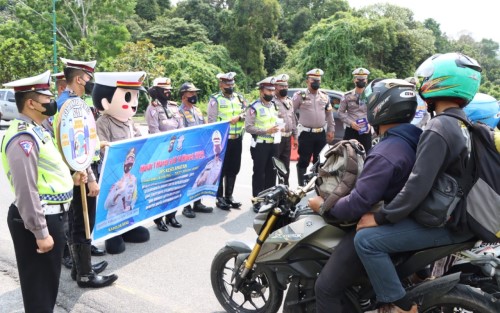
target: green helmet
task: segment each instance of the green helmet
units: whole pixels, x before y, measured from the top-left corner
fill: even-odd
[[[422,98],[426,100],[434,98],[447,97],[457,98],[465,100],[464,106],[471,101],[478,90],[481,80],[481,67],[476,60],[460,53],[448,53],[446,54],[437,54],[424,61],[416,71],[415,76],[421,78],[421,84],[419,91]]]

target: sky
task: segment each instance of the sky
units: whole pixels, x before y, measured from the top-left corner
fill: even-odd
[[[358,9],[365,6],[378,3],[389,3],[408,8],[414,13],[414,19],[422,22],[428,18],[432,18],[440,24],[440,30],[453,39],[458,39],[461,34],[470,34],[477,42],[484,38],[493,40],[500,43],[500,10],[494,9],[498,4],[497,0],[448,1],[444,0],[348,0],[350,6]]]

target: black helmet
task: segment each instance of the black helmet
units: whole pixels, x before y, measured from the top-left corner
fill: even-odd
[[[394,123],[409,123],[414,117],[417,106],[416,94],[414,85],[404,80],[398,79],[374,79],[365,89],[362,96],[367,106],[367,113],[368,121],[372,126],[376,126]]]

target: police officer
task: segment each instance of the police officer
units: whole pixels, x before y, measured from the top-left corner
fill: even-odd
[[[65,89],[66,89],[67,85],[67,83],[63,72],[60,72],[58,73],[50,75],[55,79],[55,83],[57,92],[57,96],[58,98]]]
[[[352,139],[358,140],[364,147],[367,154],[372,145],[371,131],[371,127],[368,123],[367,116],[367,108],[365,103],[360,98],[367,84],[368,76],[370,73],[366,68],[357,68],[352,73],[354,77],[353,81],[356,87],[345,94],[340,103],[338,113],[339,117],[346,127],[343,139],[347,140]]]
[[[56,303],[61,269],[62,252],[65,242],[64,221],[73,193],[73,184],[79,184],[86,181],[86,174],[78,172],[72,176],[54,143],[49,132],[41,126],[43,120],[57,112],[57,106],[50,91],[50,71],[42,74],[4,84],[5,87],[14,88],[16,105],[20,113],[18,118],[12,121],[3,139],[1,149],[4,172],[8,174],[8,178],[15,195],[15,202],[9,207],[7,222],[14,246],[25,312],[52,312]]]
[[[68,240],[73,263],[71,274],[72,279],[77,281],[78,286],[96,288],[108,286],[112,284],[118,277],[114,274],[107,276],[96,275],[107,267],[108,263],[103,261],[91,266],[91,257],[92,251],[91,240],[86,238],[81,191],[79,186],[75,186],[73,198],[68,215],[69,236]],[[61,58],[65,65],[64,72],[64,76],[67,82],[66,90],[57,98],[58,111],[68,101],[72,101],[78,99],[84,102],[83,97],[92,80],[96,61],[80,61]],[[96,198],[99,193],[100,189],[97,182],[97,170],[99,158],[99,150],[95,151],[93,164],[87,169],[88,179],[87,187],[88,192],[86,198],[87,198],[89,227],[93,229],[95,221],[96,211]],[[54,133],[56,133],[59,116],[56,114],[54,125]]]
[[[248,133],[252,135],[250,152],[253,160],[252,193],[254,198],[262,191],[275,185],[276,177],[272,162],[272,157],[276,157],[278,153],[278,143],[275,142],[275,134],[280,130],[277,125],[278,111],[277,107],[273,100],[275,88],[275,77],[268,77],[257,83],[259,90],[259,99],[252,103],[246,112],[245,129]],[[260,208],[260,203],[256,202],[253,207],[254,212],[258,212]]]
[[[278,158],[286,165],[287,172],[284,183],[287,185],[289,184],[289,168],[290,160],[292,135],[295,140],[294,143],[294,149],[297,145],[297,122],[291,99],[287,96],[289,75],[285,74],[281,74],[276,76],[274,101],[278,109],[278,118],[282,119],[282,123],[284,124],[284,129],[281,133],[281,141],[278,148]]]
[[[182,104],[179,109],[179,111],[181,114],[185,127],[190,127],[198,125],[205,124],[205,121],[202,114],[201,110],[197,107],[195,105],[198,101],[197,91],[201,89],[196,88],[193,83],[186,82],[181,85],[179,92],[181,99]],[[213,207],[208,207],[201,203],[201,199],[194,202],[193,207],[190,205],[185,206],[183,210],[182,214],[189,218],[193,218],[197,216],[195,212],[206,213],[210,213],[213,211]]]
[[[184,124],[176,102],[171,101],[172,93],[171,78],[159,77],[153,80],[153,86],[148,91],[153,100],[147,108],[145,115],[148,126],[148,130],[150,134],[155,133],[162,132],[170,130],[183,128]],[[168,225],[169,223],[172,227],[179,228],[183,226],[177,221],[175,216],[177,211],[173,211],[165,216],[165,222],[162,217],[155,219],[154,221],[160,231],[168,231]]]
[[[298,130],[299,134],[298,141],[298,149],[299,159],[297,165],[297,170],[298,182],[300,186],[304,186],[304,174],[306,173],[311,157],[313,157],[313,164],[317,161],[320,152],[327,142],[332,142],[334,138],[335,123],[333,117],[333,110],[328,95],[320,90],[321,78],[324,73],[321,69],[313,69],[306,73],[307,77],[307,89],[304,91],[299,91],[295,93],[292,99],[294,110],[299,111]],[[325,123],[326,125],[326,137],[325,134]]]
[[[230,121],[230,127],[225,157],[222,168],[219,185],[216,196],[217,197],[216,206],[221,209],[228,210],[232,207],[237,208],[241,207],[241,203],[234,200],[233,193],[237,175],[240,171],[242,150],[242,140],[244,129],[244,114],[246,107],[246,103],[242,96],[234,91],[234,78],[236,73],[230,72],[228,73],[220,73],[215,76],[219,79],[219,92],[211,96],[207,109],[208,119],[208,123],[212,123],[220,121]]]

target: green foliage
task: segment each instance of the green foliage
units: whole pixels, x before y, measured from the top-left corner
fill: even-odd
[[[338,12],[350,10],[347,0],[279,0],[283,14],[283,18],[280,20],[278,36],[280,38],[290,47],[298,41],[302,37],[303,33],[309,29],[314,24],[318,22],[323,18],[326,18],[331,16]]]
[[[263,50],[264,42],[264,33],[274,33],[277,29],[277,21],[279,17],[279,3],[275,0],[236,0],[230,19],[230,23],[226,25],[229,38],[225,45],[228,49],[232,58],[236,59],[242,67],[245,74],[249,76],[255,81],[262,79],[265,75]]]
[[[137,5],[135,9],[136,14],[140,17],[146,20],[151,21],[156,19],[158,12],[160,12],[160,8],[156,0],[137,0]]]
[[[174,10],[169,15],[173,17],[184,18],[189,24],[194,22],[203,25],[207,31],[207,35],[210,40],[215,43],[220,43],[223,36],[222,29],[223,27],[220,20],[221,18],[221,13],[217,11],[216,7],[210,4],[211,0],[186,0],[178,3]]]
[[[52,54],[50,49],[47,50],[45,45],[34,39],[37,37],[32,37],[32,41],[28,41],[22,38],[8,38],[0,41],[0,55],[2,56],[0,59],[0,82],[6,82],[22,78],[39,74],[51,68],[52,58],[51,59]]]
[[[196,22],[189,23],[185,20],[181,18],[174,18],[170,19],[166,18],[161,18],[152,24],[150,28],[143,32],[141,36],[144,39],[149,39],[154,45],[159,47],[164,46],[182,47],[194,42],[210,43],[207,31],[204,26]]]
[[[265,39],[263,50],[264,55],[265,59],[264,63],[264,67],[268,74],[274,73],[278,69],[283,66],[286,59],[288,53],[288,49],[285,43],[278,39],[273,37],[274,38],[269,38]]]

